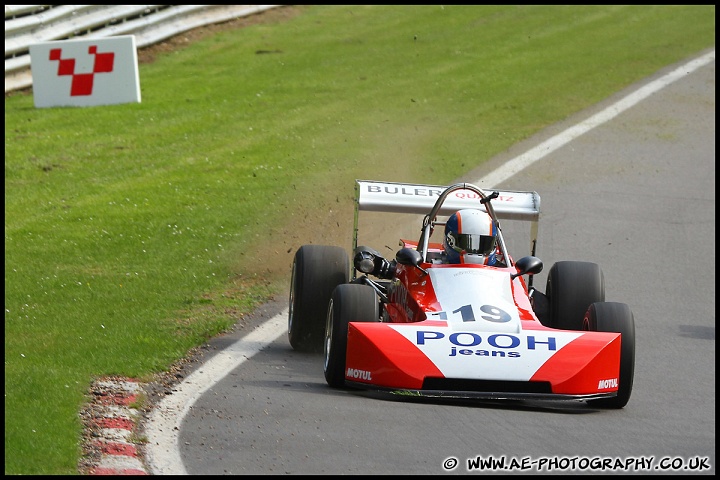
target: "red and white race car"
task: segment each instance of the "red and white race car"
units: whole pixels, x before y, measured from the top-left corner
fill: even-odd
[[[541,200],[536,192],[484,190],[466,182],[446,187],[357,180],[356,203],[352,265],[347,251],[338,246],[304,245],[296,252],[292,273],[288,325],[289,344],[298,351],[323,351],[325,380],[332,387],[373,389],[411,395],[457,398],[575,400],[600,408],[623,408],[629,400],[633,384],[635,347],[634,315],[626,303],[605,302],[604,276],[598,264],[579,261],[555,262],[548,275],[545,294],[532,286],[532,276],[542,270],[543,264],[535,255]],[[496,253],[506,266],[490,266],[479,264],[449,264],[442,261],[444,246],[432,236],[435,230],[442,231],[449,215],[465,208],[481,209],[489,215],[497,229]],[[361,211],[424,214],[419,241],[401,239],[395,259],[389,261],[370,247],[358,246],[358,218]],[[508,252],[498,219],[531,221],[531,253],[515,262]]]

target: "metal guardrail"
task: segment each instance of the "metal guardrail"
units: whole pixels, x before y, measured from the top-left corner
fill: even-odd
[[[32,87],[29,46],[36,43],[77,38],[89,39],[123,35],[134,35],[137,48],[146,47],[191,29],[258,13],[282,5],[72,5],[5,5],[5,92]]]

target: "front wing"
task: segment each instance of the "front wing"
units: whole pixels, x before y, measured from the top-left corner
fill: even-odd
[[[444,321],[424,321],[410,324],[376,323],[349,323],[345,376],[347,386],[394,391],[405,391],[424,396],[463,397],[502,399],[548,399],[583,400],[617,396],[620,365],[620,333],[544,329],[522,330],[518,333],[459,331],[450,327]]]

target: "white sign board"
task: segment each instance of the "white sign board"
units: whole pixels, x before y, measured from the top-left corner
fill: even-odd
[[[80,106],[78,107],[130,103],[140,103],[141,99],[135,37],[131,35],[96,39],[76,39],[41,43],[29,46],[30,51],[34,101],[35,107]]]

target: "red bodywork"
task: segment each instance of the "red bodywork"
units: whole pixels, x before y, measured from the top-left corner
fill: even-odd
[[[545,327],[534,314],[522,275],[509,280],[515,269],[490,267],[479,265],[453,265],[425,263],[420,266],[427,271],[431,269],[483,269],[507,273],[520,330],[511,332],[493,332],[457,329],[439,315],[435,320],[430,312],[443,312],[443,306],[437,297],[435,288],[427,274],[414,266],[398,265],[394,279],[388,289],[389,302],[385,306],[385,321],[381,323],[349,323],[346,361],[346,380],[357,384],[390,389],[427,391],[426,379],[448,379],[493,382],[547,386],[542,395],[551,396],[564,395],[576,397],[595,396],[617,391],[620,366],[620,333],[558,330]],[[480,396],[504,397],[525,396],[522,391],[509,392],[497,387],[493,392],[476,392]],[[550,351],[552,346],[557,346],[557,351]],[[468,368],[465,364],[475,362]]]

